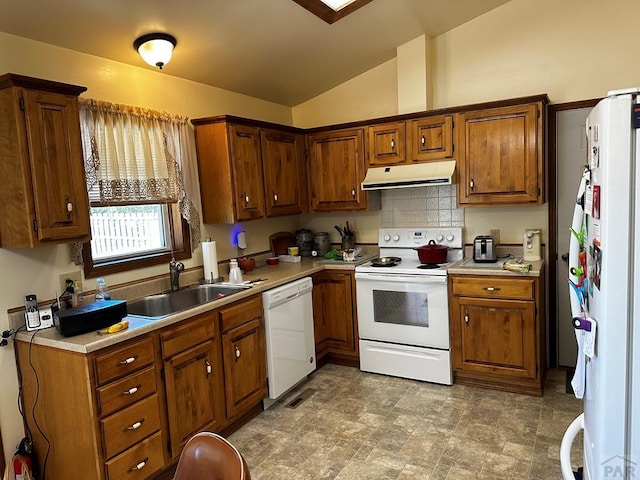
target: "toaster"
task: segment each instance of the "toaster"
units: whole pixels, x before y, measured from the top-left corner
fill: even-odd
[[[474,238],[473,251],[473,260],[476,262],[483,262],[488,263],[497,261],[496,254],[496,247],[494,239],[491,235],[479,235]]]

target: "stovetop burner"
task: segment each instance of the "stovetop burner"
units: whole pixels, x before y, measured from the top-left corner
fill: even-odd
[[[432,269],[441,268],[439,267],[443,264],[435,263],[428,263],[426,264],[421,264],[416,267],[419,269]]]

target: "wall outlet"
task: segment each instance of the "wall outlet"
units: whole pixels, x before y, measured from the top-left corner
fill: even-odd
[[[77,284],[81,291],[83,291],[82,284],[82,275],[80,270],[75,271],[59,275],[59,295],[66,290],[66,281],[67,279],[71,280]]]

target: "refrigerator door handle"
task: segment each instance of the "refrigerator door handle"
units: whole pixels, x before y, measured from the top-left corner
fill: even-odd
[[[574,419],[565,432],[562,439],[560,450],[560,461],[563,480],[576,480],[571,465],[571,448],[574,440],[578,433],[584,429],[584,412]]]

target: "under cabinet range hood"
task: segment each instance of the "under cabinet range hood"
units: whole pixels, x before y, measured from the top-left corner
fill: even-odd
[[[432,162],[407,165],[390,166],[369,168],[361,185],[363,190],[375,190],[440,185],[444,185],[453,184],[456,162],[452,160],[450,161]]]

